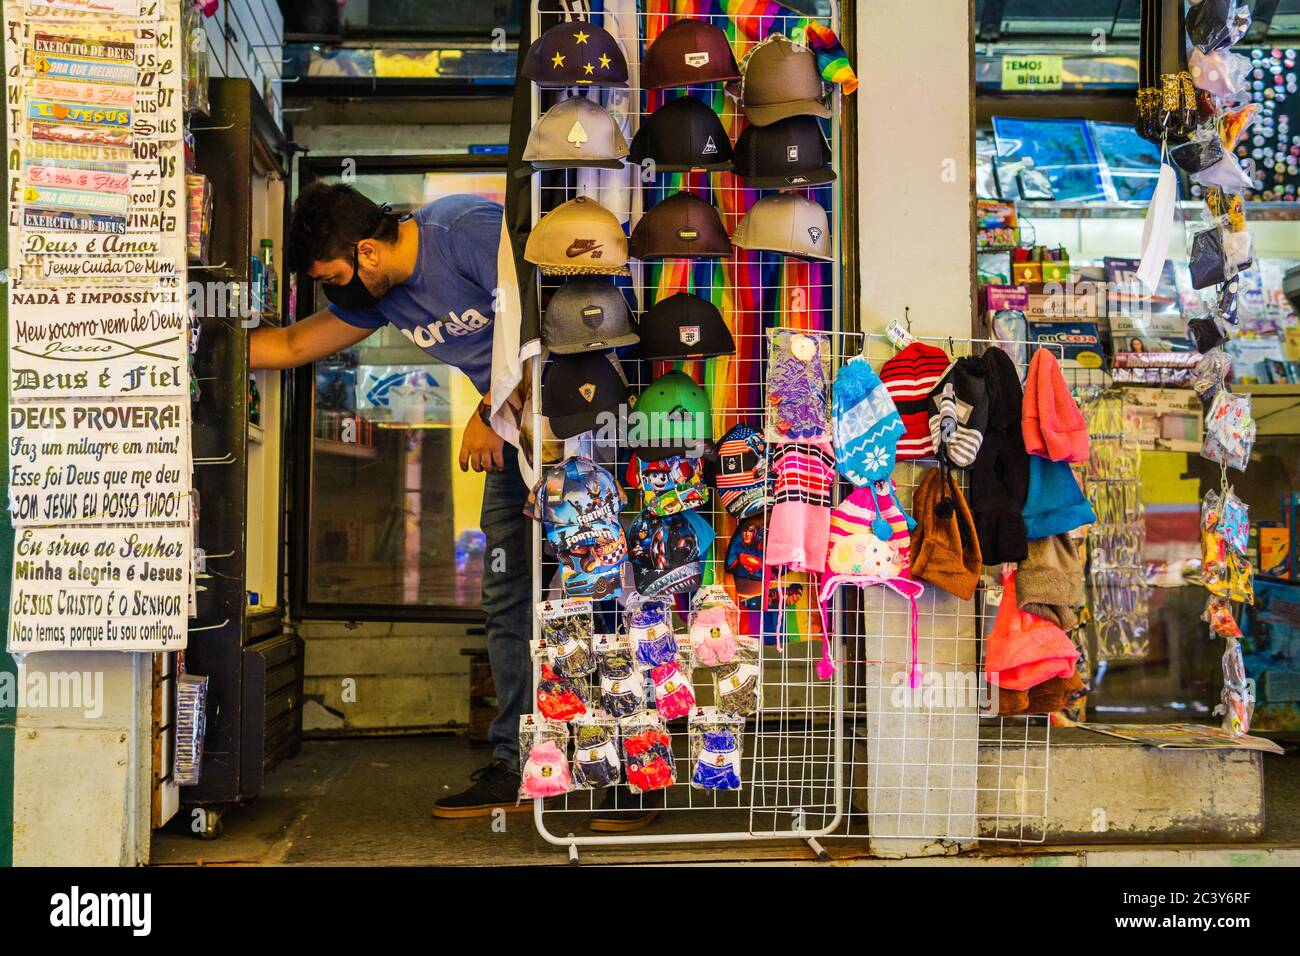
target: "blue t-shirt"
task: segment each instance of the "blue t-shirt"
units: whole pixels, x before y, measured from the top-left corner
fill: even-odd
[[[494,292],[497,281],[497,253],[503,214],[502,205],[470,194],[442,197],[417,209],[412,216],[419,226],[419,247],[414,271],[406,281],[393,287],[373,308],[349,311],[329,303],[328,309],[343,321],[361,328],[377,329],[389,323],[431,356],[466,373],[480,392],[486,394],[490,384],[494,312]]]

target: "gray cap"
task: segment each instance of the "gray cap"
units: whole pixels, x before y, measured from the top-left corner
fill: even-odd
[[[832,254],[827,214],[822,206],[800,195],[792,193],[780,193],[766,196],[756,202],[738,224],[732,236],[732,245],[742,249],[773,251],[809,260],[830,261]]]
[[[610,280],[594,277],[577,277],[570,279],[552,295],[544,316],[542,331],[543,342],[552,353],[563,354],[606,350],[636,343],[639,337],[631,321],[628,306],[621,291]]]
[[[559,102],[544,114],[531,131],[522,157],[523,161],[531,163],[534,170],[559,168],[586,167],[620,169],[629,150],[626,140],[614,117],[602,106],[583,96],[573,96]],[[517,171],[515,175],[526,176],[533,172],[525,167]]]

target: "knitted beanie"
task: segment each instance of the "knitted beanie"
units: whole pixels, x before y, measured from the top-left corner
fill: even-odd
[[[918,342],[913,342],[883,364],[880,370],[880,377],[893,400],[906,431],[897,443],[897,459],[901,461],[929,458],[933,455],[933,447],[929,429],[927,399],[947,370],[950,362],[946,353],[941,349]]]
[[[1023,561],[1027,554],[1026,528],[1022,513],[1027,491],[1029,458],[1025,451],[1021,427],[1022,393],[1015,365],[1002,347],[991,347],[980,356],[986,370],[985,381],[989,395],[988,424],[981,452],[970,470],[970,503],[982,559],[988,565]]]
[[[1003,575],[1003,593],[993,626],[987,637],[985,651],[985,674],[988,681],[1003,690],[1027,690],[1052,678],[1068,677],[1074,673],[1079,652],[1067,635],[1056,625],[1023,611],[1016,605],[1016,572],[1012,570]]]
[[[1017,599],[1020,609],[1059,621],[1060,614],[1050,611],[1045,614],[1038,610],[1043,607],[1068,609],[1072,617],[1074,609],[1083,603],[1083,569],[1068,533],[1029,540],[1027,559],[1018,566],[1017,581]]]
[[[1028,491],[1022,511],[1027,538],[1031,540],[1063,534],[1096,521],[1095,512],[1085,498],[1069,464],[1063,461],[1054,461],[1034,455],[1029,458]]]
[[[971,514],[964,497],[953,479],[940,468],[928,470],[913,495],[912,506],[917,525],[912,534],[912,574],[964,600],[971,599],[978,582],[981,568],[981,556]]]
[[[764,562],[766,566],[818,573],[823,569],[828,542],[832,494],[835,476],[831,444],[818,442],[786,442],[777,444],[772,463],[773,479],[773,502],[767,528]]]
[[[927,399],[928,427],[935,456],[941,463],[954,468],[967,468],[976,461],[988,422],[989,406],[985,364],[978,357],[962,356],[948,371]]]
[[[1057,360],[1049,349],[1039,348],[1032,357],[1025,384],[1022,429],[1026,452],[1057,461],[1082,462],[1087,460],[1089,452],[1089,434],[1080,409],[1070,393]]]
[[[836,376],[833,387],[834,443],[837,465],[841,474],[858,487],[889,478],[894,468],[897,443],[906,430],[893,400],[875,371],[860,355],[843,365]]]

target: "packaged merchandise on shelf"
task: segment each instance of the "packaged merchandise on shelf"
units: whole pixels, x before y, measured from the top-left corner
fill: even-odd
[[[559,676],[546,660],[549,649],[544,640],[534,647],[534,656],[539,670],[536,682],[537,689],[536,694],[537,710],[545,718],[567,722],[588,712],[588,707],[583,681]]]
[[[619,784],[621,777],[621,768],[618,739],[618,721],[610,715],[599,711],[575,717],[573,724],[573,739],[574,745],[572,777],[575,789],[593,789]]]
[[[730,663],[743,646],[756,653],[758,648],[757,640],[741,636],[739,609],[724,588],[719,585],[709,585],[696,592],[691,603],[689,631],[689,646],[694,657],[702,666],[713,667]]]
[[[527,713],[520,716],[519,737],[520,771],[521,777],[519,793],[520,799],[548,798],[566,793],[573,789],[573,780],[567,755],[569,734],[568,724]]]
[[[173,780],[179,786],[189,786],[198,784],[201,778],[206,730],[206,709],[210,677],[187,673],[182,669],[176,679],[175,748],[172,769]]]
[[[592,649],[594,638],[594,624],[591,604],[584,600],[575,600],[537,602],[536,610],[547,649],[547,662],[558,676],[570,679],[584,678],[596,672],[596,663]]]
[[[669,788],[676,783],[676,772],[671,737],[662,717],[655,713],[646,712],[626,717],[619,721],[619,735],[623,754],[625,778],[629,790],[635,795]]]
[[[185,176],[187,205],[187,256],[190,261],[197,264],[207,264],[209,260],[209,247],[214,197],[207,177],[198,173],[190,173]]]
[[[729,715],[742,717],[756,714],[760,705],[761,683],[761,673],[758,656],[747,648],[738,648],[730,662],[711,668],[714,685],[716,706],[722,712]]]
[[[688,725],[689,750],[692,770],[691,785],[696,789],[720,791],[734,791],[742,788],[742,746],[745,723],[745,718],[723,712],[715,707],[700,707],[692,711]]]
[[[597,635],[593,648],[599,679],[600,708],[617,719],[644,711],[646,705],[646,690],[643,670],[630,643],[613,635]]]
[[[696,699],[689,675],[690,668],[683,656],[655,666],[650,672],[650,677],[654,690],[655,709],[664,720],[676,719],[687,714],[695,704]]]
[[[673,612],[671,600],[650,598],[635,593],[628,596],[624,612],[624,621],[629,641],[633,646],[636,659],[644,667],[654,667],[674,660],[678,652],[678,646],[673,629]]]

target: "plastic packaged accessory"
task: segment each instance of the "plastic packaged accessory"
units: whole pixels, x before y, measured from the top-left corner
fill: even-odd
[[[645,708],[645,688],[643,676],[637,665],[630,645],[609,635],[601,635],[595,641],[595,655],[599,676],[601,708],[614,717],[623,717],[638,713]]]
[[[1240,638],[1243,634],[1232,610],[1232,604],[1227,598],[1212,595],[1207,599],[1207,603],[1201,619],[1206,621],[1215,635],[1228,638]]]
[[[1231,367],[1231,358],[1222,350],[1214,350],[1205,354],[1195,368],[1190,382],[1191,386],[1203,403],[1208,405],[1215,399],[1222,389],[1222,384]]]
[[[562,721],[568,721],[587,712],[586,698],[582,686],[571,679],[558,677],[549,664],[542,662],[536,695],[538,711],[546,718]]]
[[[573,722],[574,753],[573,758],[573,781],[575,789],[591,789],[614,785],[620,782],[621,765],[618,746],[617,721],[608,714],[597,713],[581,716]]]
[[[1217,529],[1222,535],[1227,545],[1240,555],[1245,555],[1248,546],[1249,530],[1248,508],[1230,487],[1222,494],[1218,509],[1218,520]]]
[[[1169,157],[1179,168],[1190,175],[1196,175],[1222,161],[1227,155],[1224,146],[1216,131],[1200,128],[1186,141],[1169,149]]]
[[[1202,452],[1202,456],[1243,472],[1247,465],[1256,435],[1256,425],[1251,415],[1251,400],[1249,394],[1236,394],[1221,389],[1215,396],[1207,412]]]
[[[572,679],[588,676],[596,670],[596,664],[591,648],[595,632],[590,601],[572,600],[539,602],[536,610],[541,624],[543,637],[548,649],[547,660],[557,676]]]
[[[1245,736],[1250,732],[1255,702],[1254,688],[1246,676],[1240,645],[1236,639],[1228,638],[1222,661],[1224,682],[1220,697],[1221,703],[1214,709],[1214,713],[1223,715],[1222,729],[1234,736]]]
[[[712,669],[715,685],[715,698],[719,711],[729,715],[742,716],[751,715],[757,712],[759,705],[760,681],[760,670],[757,657],[748,651],[739,651],[730,663]]]
[[[661,717],[656,714],[645,713],[621,719],[619,728],[623,751],[625,775],[629,790],[635,795],[671,787],[677,780],[670,735]]]
[[[1223,246],[1223,227],[1217,223],[1209,228],[1195,234],[1192,241],[1188,265],[1193,288],[1201,289],[1222,283],[1228,277],[1227,262]]]
[[[1243,56],[1222,50],[1206,53],[1198,49],[1192,51],[1189,60],[1189,72],[1195,87],[1221,100],[1233,99],[1245,90],[1251,66],[1250,60]]]
[[[1200,532],[1202,556],[1202,578],[1206,588],[1212,595],[1236,602],[1253,603],[1253,571],[1244,556],[1229,546],[1219,528],[1221,513],[1221,499],[1217,492],[1209,491],[1203,501]]]
[[[691,784],[694,789],[721,791],[737,791],[742,787],[741,766],[744,719],[724,713],[713,707],[700,707],[691,714],[688,730],[692,770]]]
[[[1207,53],[1226,49],[1238,43],[1245,35],[1251,23],[1250,9],[1245,3],[1238,4],[1237,0],[1201,0],[1192,3],[1186,13],[1186,28],[1188,36],[1197,49]]]
[[[1226,341],[1226,337],[1213,317],[1200,317],[1188,321],[1187,330],[1188,335],[1197,351],[1203,354],[1220,345]]]
[[[828,442],[831,438],[829,413],[830,405],[830,346],[826,336],[816,333],[797,332],[789,329],[778,329],[769,333],[767,442]]]
[[[650,673],[651,680],[653,684],[656,710],[664,720],[670,720],[686,715],[695,704],[696,700],[691,683],[681,661],[669,661],[653,668]]]
[[[567,724],[530,714],[520,716],[519,747],[521,771],[520,799],[546,798],[565,793],[572,789],[572,779],[566,754],[568,738]]]
[[[646,667],[653,667],[672,661],[678,653],[678,646],[672,628],[672,606],[669,601],[658,598],[647,598],[635,593],[628,599],[624,614],[624,618],[629,641],[633,647],[637,661]]]
[[[693,598],[690,618],[689,639],[691,650],[698,662],[708,668],[729,663],[734,657],[741,644],[739,621],[739,610],[725,589],[719,585],[712,585],[700,589]]]
[[[1259,104],[1249,103],[1239,108],[1225,111],[1219,119],[1219,129],[1220,137],[1225,148],[1230,151],[1235,150],[1246,130],[1253,124],[1257,117],[1260,109]]]
[[[206,707],[210,677],[190,674],[182,671],[176,679],[176,740],[172,771],[175,782],[179,785],[193,785],[199,783],[201,775],[206,727]]]

